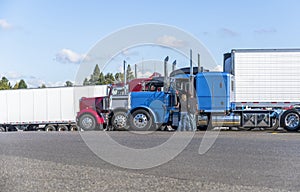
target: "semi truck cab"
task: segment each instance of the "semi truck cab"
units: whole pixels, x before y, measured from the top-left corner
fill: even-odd
[[[129,108],[128,118],[128,122],[130,129],[137,131],[146,131],[155,130],[162,126],[167,125],[178,126],[179,118],[179,114],[178,101],[175,86],[176,88],[176,80],[172,79],[169,86],[167,90],[157,91],[133,92],[129,94],[128,108]]]

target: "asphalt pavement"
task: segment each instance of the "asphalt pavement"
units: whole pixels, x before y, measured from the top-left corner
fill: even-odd
[[[13,132],[0,134],[0,191],[113,191],[300,191],[300,133],[253,131],[242,132],[238,131],[221,131],[212,146],[206,153],[200,155],[198,151],[201,143],[207,135],[203,132],[196,132],[192,139],[182,152],[168,162],[153,168],[136,170],[119,167],[105,161],[100,158],[89,149],[87,141],[77,132]],[[128,148],[141,149],[153,148],[169,141],[175,132],[134,133],[133,132],[88,132],[84,133],[98,139],[89,142],[105,141],[107,134],[115,141]],[[108,151],[113,150],[100,142],[102,148]],[[186,138],[189,134],[182,132],[178,138]],[[168,154],[168,147],[160,154],[163,156]],[[126,161],[126,156],[120,156],[120,161]],[[169,150],[177,150],[175,145]]]

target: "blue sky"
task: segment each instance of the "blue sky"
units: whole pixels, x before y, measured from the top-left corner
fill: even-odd
[[[44,83],[48,86],[54,86],[63,85],[66,80],[74,81],[82,59],[97,42],[115,31],[128,26],[146,23],[156,23],[165,24],[177,27],[192,34],[198,39],[209,49],[217,64],[221,65],[223,53],[228,52],[234,48],[299,48],[300,42],[300,24],[299,20],[300,16],[300,2],[296,0],[237,1],[233,0],[187,1],[129,0],[125,1],[119,0],[102,1],[57,0],[48,1],[44,0],[0,0],[0,76],[6,76],[12,83],[23,78],[32,87],[36,87]],[[141,51],[135,50],[130,61],[148,60],[149,46]],[[162,50],[155,48],[151,57]],[[115,61],[120,63],[124,59],[120,57],[120,61]],[[163,54],[169,54],[166,50]],[[170,56],[175,58],[176,54]]]

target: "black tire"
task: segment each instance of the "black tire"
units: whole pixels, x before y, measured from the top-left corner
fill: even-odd
[[[59,125],[57,129],[59,131],[68,131],[68,129],[67,125]]]
[[[5,127],[0,126],[0,132],[5,132],[6,131]]]
[[[97,126],[96,120],[94,116],[90,114],[86,113],[86,114],[81,115],[79,119],[79,127],[85,131],[89,131],[96,130]]]
[[[264,128],[267,130],[271,130],[274,131],[278,129],[279,127],[279,122],[278,118],[274,117],[276,118],[271,118],[272,127],[268,128]]]
[[[293,110],[288,110],[283,113],[280,120],[280,125],[286,130],[291,132],[295,132],[299,130],[300,128],[300,116],[298,112],[298,111],[291,109]]]
[[[45,131],[49,132],[54,131],[56,131],[56,127],[53,125],[48,125],[45,127]]]
[[[78,129],[77,125],[73,124],[70,126],[70,131],[78,131]]]
[[[31,124],[30,126],[29,124],[26,130],[27,131],[34,131],[38,130],[38,125]]]
[[[200,131],[206,131],[208,127],[209,126],[197,126],[197,129]]]
[[[13,125],[9,125],[7,129],[7,131],[14,131],[12,132],[17,131],[18,131],[17,127]]]
[[[112,118],[111,123],[112,128],[113,126],[113,130],[125,130],[127,127],[127,113],[123,111],[116,111],[118,112],[114,112]]]
[[[137,110],[132,113],[129,118],[130,124],[130,129],[136,131],[149,131],[154,127],[156,127],[152,125],[154,124],[152,116],[148,113],[150,112],[141,109],[139,110]]]

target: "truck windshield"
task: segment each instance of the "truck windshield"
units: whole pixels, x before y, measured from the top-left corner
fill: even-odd
[[[123,87],[113,87],[112,90],[112,95],[125,95],[125,88]]]

